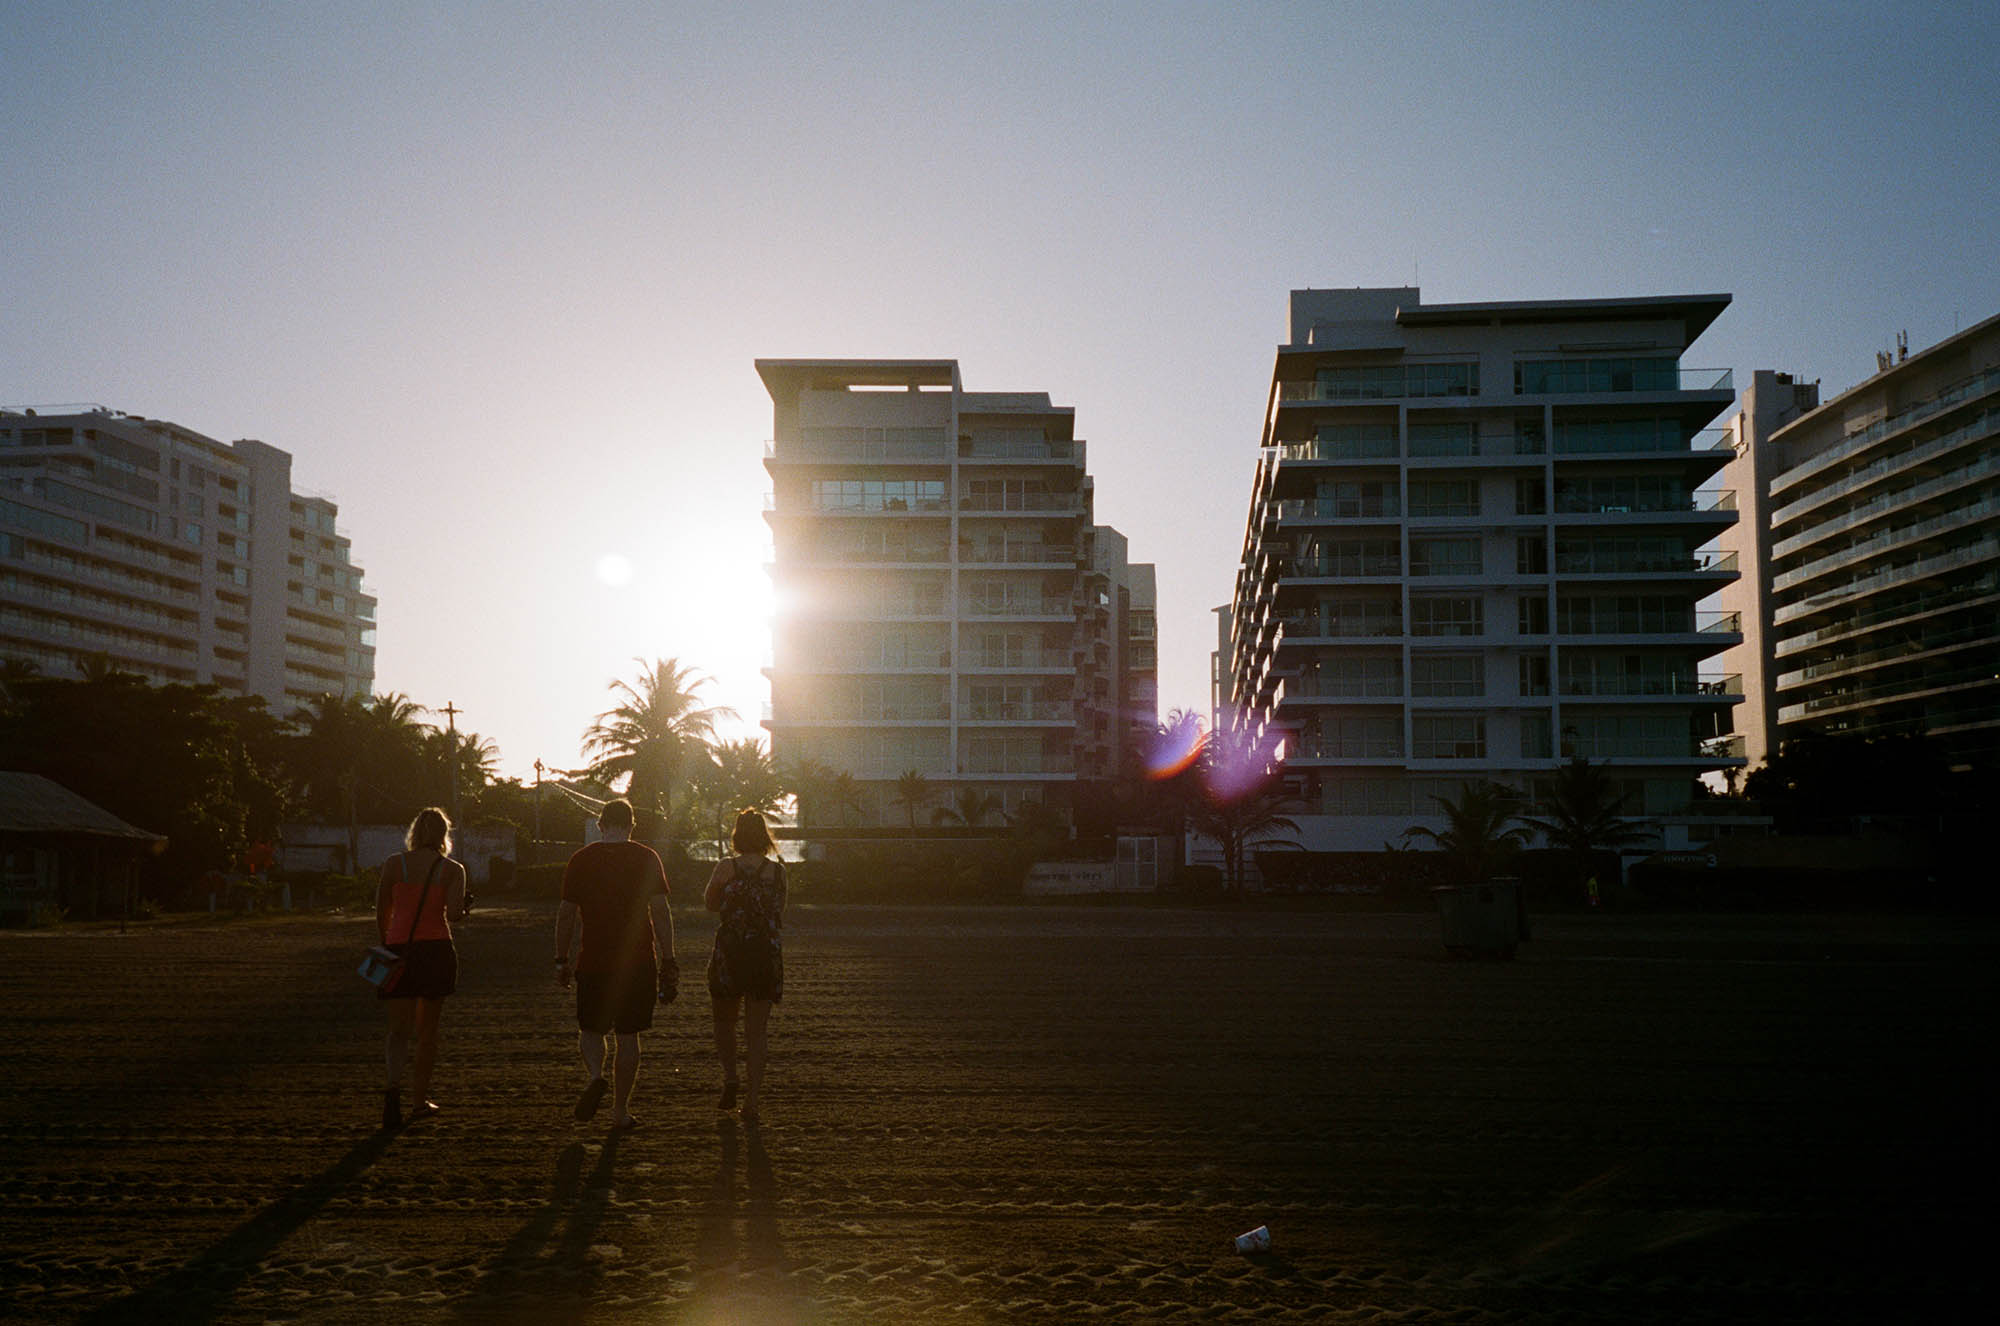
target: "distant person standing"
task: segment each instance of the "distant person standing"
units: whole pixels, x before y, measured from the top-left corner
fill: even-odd
[[[774,847],[762,814],[747,808],[736,817],[731,836],[733,856],[717,863],[705,890],[705,907],[720,916],[708,969],[708,983],[713,1005],[715,1041],[725,1080],[718,1109],[727,1112],[736,1106],[738,1094],[736,1030],[739,1015],[744,1025],[747,1086],[739,1115],[746,1124],[758,1121],[771,1011],[782,998],[783,973],[781,927],[786,894],[784,863],[773,858]]]
[[[377,993],[388,1004],[389,1024],[386,1053],[387,1076],[382,1123],[384,1129],[400,1128],[405,1120],[399,1086],[414,1035],[412,1119],[433,1117],[440,1109],[428,1096],[436,1060],[443,1000],[455,992],[458,964],[450,921],[465,919],[466,871],[462,864],[449,858],[451,825],[444,811],[432,806],[419,812],[406,831],[406,850],[382,864],[378,888],[377,919],[381,945],[403,956],[403,966],[393,984]]]
[[[565,989],[575,978],[579,1052],[590,1077],[573,1111],[580,1122],[594,1118],[606,1092],[605,1067],[606,1035],[615,1034],[613,1128],[622,1131],[639,1126],[629,1107],[640,1061],[639,1035],[652,1027],[654,1002],[670,1003],[679,991],[668,883],[660,857],[650,847],[629,841],[635,817],[630,802],[619,798],[603,805],[598,820],[601,839],[574,854],[564,870],[556,933],[556,976]],[[572,945],[580,925],[581,939],[572,965]]]

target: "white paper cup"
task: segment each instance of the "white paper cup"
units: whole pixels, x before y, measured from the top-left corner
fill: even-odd
[[[1235,1237],[1236,1250],[1243,1255],[1267,1252],[1271,1249],[1272,1239],[1268,1226],[1262,1225]]]

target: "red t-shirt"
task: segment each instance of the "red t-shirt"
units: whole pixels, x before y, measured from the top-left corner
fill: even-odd
[[[653,895],[666,896],[669,890],[661,858],[649,846],[628,842],[594,842],[571,856],[563,874],[561,899],[576,905],[581,915],[582,938],[575,970],[581,973],[612,972],[654,964],[654,933],[648,904]]]

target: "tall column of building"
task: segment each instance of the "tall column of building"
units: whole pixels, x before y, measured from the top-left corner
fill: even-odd
[[[1702,550],[1736,521],[1733,494],[1707,487],[1732,454],[1714,419],[1733,399],[1728,371],[1683,368],[1680,355],[1728,304],[1727,295],[1424,306],[1415,288],[1293,292],[1291,338],[1278,352],[1220,679],[1233,722],[1281,740],[1287,770],[1315,813],[1306,819],[1308,846],[1374,851],[1472,780],[1493,779],[1530,790],[1572,753],[1609,765],[1637,814],[1683,810],[1699,773],[1742,764],[1725,719],[1741,692],[1732,679],[1702,671],[1703,662],[1742,638],[1737,619],[1697,614],[1696,601],[1735,579],[1734,565]]]
[[[1812,732],[1857,736],[1920,734],[1935,738],[1955,767],[1968,769],[2000,768],[2000,462],[2000,318],[1996,316],[1904,360],[1885,360],[1878,374],[1772,432],[1768,549],[1770,633],[1764,657],[1773,674],[1776,738]]]
[[[374,678],[374,599],[365,592],[331,501],[292,493],[289,454],[257,441],[219,442],[181,426],[95,406],[0,410],[0,654],[55,676],[76,675],[91,658],[161,681],[203,683],[264,698],[282,715],[313,696],[367,694]]]
[[[898,801],[898,777],[913,770],[933,783],[934,807],[949,808],[962,789],[990,799],[989,826],[1031,801],[1066,810],[1079,777],[1109,776],[1117,762],[1117,681],[1111,638],[1113,577],[1124,575],[1123,537],[1093,528],[1084,443],[1074,437],[1074,412],[1039,393],[965,392],[954,361],[759,360],[757,366],[775,405],[769,468],[777,598],[769,727],[780,764],[811,762],[855,780],[860,805],[808,807],[817,822],[925,828],[931,814]]]

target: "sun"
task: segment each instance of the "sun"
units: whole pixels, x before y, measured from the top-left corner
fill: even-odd
[[[633,563],[625,556],[615,553],[607,553],[598,559],[595,570],[598,580],[607,587],[618,588],[628,585],[633,581],[635,573]]]

